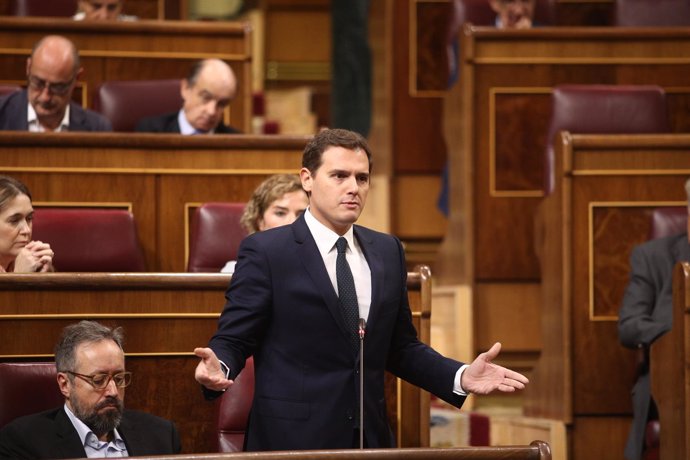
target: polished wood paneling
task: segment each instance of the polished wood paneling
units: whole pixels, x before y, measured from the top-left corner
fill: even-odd
[[[686,199],[683,185],[690,173],[690,135],[573,135],[563,132],[556,141],[556,187],[554,193],[544,200],[539,210],[539,247],[543,269],[542,288],[542,352],[525,395],[525,410],[528,415],[560,419],[570,424],[573,446],[578,443],[575,459],[592,458],[591,451],[580,443],[594,433],[602,433],[601,437],[588,438],[591,445],[603,444],[603,432],[596,429],[582,433],[582,421],[594,417],[601,423],[618,424],[621,418],[630,423],[631,407],[630,394],[636,362],[635,354],[619,345],[617,330],[617,312],[628,277],[628,257],[633,246],[647,238],[649,227],[645,221],[652,207],[683,205]],[[620,444],[615,451],[623,452],[623,439]]]
[[[690,458],[690,314],[690,263],[678,263],[674,269],[673,290],[673,328],[651,345],[650,374],[653,395],[659,411],[660,435],[660,443],[659,458],[670,459]]]
[[[666,90],[669,103],[669,115],[673,128],[678,132],[688,132],[690,128],[687,108],[690,104],[690,88],[684,76],[690,69],[690,32],[684,28],[644,29],[616,28],[558,28],[546,27],[523,31],[509,31],[478,27],[466,27],[460,41],[462,54],[460,82],[451,90],[458,97],[446,97],[446,117],[456,121],[455,134],[449,134],[451,183],[471,182],[461,191],[465,196],[453,195],[449,229],[440,258],[447,258],[463,251],[471,255],[472,279],[498,283],[516,281],[539,283],[541,273],[534,246],[534,220],[538,204],[542,201],[541,181],[547,130],[550,116],[550,93],[553,86],[566,83],[599,84],[658,84]],[[447,260],[437,273],[443,282],[456,283],[463,278],[462,265]],[[474,233],[471,240],[465,236],[470,230]],[[504,237],[508,228],[511,238]]]
[[[23,82],[25,78],[25,58],[29,56],[32,46],[42,37],[49,34],[61,34],[71,39],[80,51],[81,63],[85,70],[81,77],[87,97],[85,105],[90,105],[96,86],[105,81],[184,78],[195,61],[202,58],[221,58],[232,66],[238,81],[238,95],[231,106],[229,123],[244,132],[251,132],[251,32],[247,23],[237,22],[218,22],[208,23],[181,21],[140,21],[124,23],[98,22],[75,22],[70,19],[52,18],[26,18],[0,17],[0,82]]]
[[[215,448],[217,404],[204,401],[201,391],[193,376],[198,360],[193,354],[193,348],[206,344],[216,329],[217,320],[225,302],[223,295],[231,276],[222,274],[151,273],[129,274],[65,274],[55,273],[42,276],[28,274],[5,274],[0,280],[0,361],[51,360],[54,345],[63,327],[82,319],[93,319],[111,326],[123,326],[126,334],[125,346],[128,369],[134,372],[133,384],[127,390],[126,404],[129,408],[147,411],[175,421],[182,437],[183,451],[187,453],[213,452]],[[423,447],[429,445],[429,394],[389,376],[387,380],[387,401],[389,405],[389,417],[400,447]],[[427,267],[419,267],[408,275],[408,294],[414,322],[421,340],[429,342],[431,303],[431,278]]]
[[[0,170],[25,182],[32,192],[34,201],[46,206],[56,202],[89,205],[93,203],[129,203],[134,215],[149,271],[186,271],[186,240],[188,220],[185,214],[185,205],[210,201],[246,202],[259,183],[269,175],[276,173],[297,173],[300,169],[302,152],[308,137],[231,135],[203,136],[190,136],[151,134],[68,133],[20,133],[0,132]]]

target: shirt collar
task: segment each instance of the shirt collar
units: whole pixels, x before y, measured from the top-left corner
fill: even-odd
[[[178,122],[180,129],[180,133],[183,135],[208,134],[213,134],[216,130],[212,130],[207,133],[196,130],[189,122],[187,119],[183,108],[178,113]]]
[[[71,410],[65,402],[64,409],[77,432],[83,447],[89,446],[94,449],[99,450],[101,442],[92,430],[81,421]],[[111,442],[113,444],[114,448],[121,451],[126,450],[126,446],[124,440],[119,433],[117,429],[113,429],[113,438]]]
[[[321,255],[323,259],[330,251],[335,249],[335,243],[341,235],[339,235],[321,223],[314,217],[309,208],[305,212],[305,221],[315,241]],[[348,241],[348,247],[350,251],[355,247],[353,227],[352,225],[343,236]]]
[[[28,106],[27,111],[27,120],[29,128],[29,131],[38,132],[46,132],[47,130],[41,125],[39,121],[36,113],[33,107],[30,102],[27,102]],[[64,115],[62,120],[58,128],[53,131],[57,132],[68,131],[69,127],[70,106],[69,103],[66,107]]]

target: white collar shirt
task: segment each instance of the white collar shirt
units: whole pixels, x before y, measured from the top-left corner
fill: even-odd
[[[65,403],[64,409],[77,432],[86,454],[88,458],[120,458],[129,456],[124,440],[116,429],[113,430],[113,438],[110,442],[100,441],[90,428],[83,423],[80,419],[79,420]]]
[[[353,276],[358,302],[360,318],[368,319],[371,304],[372,290],[371,271],[358,241],[354,236],[352,225],[343,236],[349,243],[345,254]],[[335,244],[340,236],[324,225],[315,218],[308,208],[305,212],[305,221],[315,241],[320,254],[323,260],[330,279],[336,294],[338,293],[336,271],[337,250]]]
[[[69,125],[70,107],[68,103],[62,120],[59,126],[54,130],[48,130],[39,122],[38,117],[31,103],[27,103],[28,105],[27,111],[28,131],[31,132],[64,132],[69,131]]]
[[[184,109],[181,109],[178,114],[178,122],[180,129],[180,134],[185,135],[213,134],[216,130],[212,130],[208,132],[203,132],[198,130],[191,125],[187,119],[185,114]]]

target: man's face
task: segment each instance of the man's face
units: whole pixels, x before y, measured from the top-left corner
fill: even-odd
[[[19,194],[8,202],[0,214],[0,263],[5,265],[16,258],[22,248],[26,246],[31,240],[32,234],[33,209],[31,201],[27,195]]]
[[[207,65],[199,74],[194,86],[190,86],[186,80],[182,81],[181,95],[184,101],[183,109],[188,122],[196,129],[203,132],[211,131],[221,122],[225,108],[228,107],[236,92],[236,81],[213,65]]]
[[[80,10],[84,12],[84,20],[117,20],[122,10],[123,3],[122,0],[80,0],[79,4],[80,6]]]
[[[309,200],[310,209],[315,218],[323,224],[340,235],[344,234],[359,217],[365,205],[370,183],[369,163],[365,150],[352,150],[341,147],[331,146],[326,149],[322,156],[322,165],[313,173],[303,167],[300,174],[304,190],[311,193]]]
[[[27,60],[28,98],[40,121],[45,125],[44,119],[48,120],[48,124],[54,125],[56,119],[58,124],[63,118],[66,108],[70,101],[76,83],[77,73],[74,68],[74,62],[71,56],[67,56],[63,53],[54,54],[49,51],[38,50],[33,57]]]
[[[499,16],[502,28],[513,28],[522,29],[532,27],[532,23],[536,0],[491,0],[490,3],[493,9]]]
[[[105,388],[98,390],[90,383],[85,378],[67,373],[58,373],[58,382],[60,389],[73,413],[89,427],[99,438],[107,434],[119,425],[124,408],[124,400],[125,388],[118,387],[113,379],[109,380]],[[76,368],[72,372],[89,376],[104,374],[111,376],[125,371],[124,353],[113,340],[102,340],[98,342],[89,342],[78,345],[76,352]]]

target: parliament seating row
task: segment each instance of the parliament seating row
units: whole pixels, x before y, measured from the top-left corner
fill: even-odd
[[[136,224],[131,211],[114,208],[78,208],[36,207],[34,214],[33,239],[49,243],[56,254],[52,262],[58,271],[67,272],[137,272],[146,271],[142,248],[138,240]],[[192,220],[189,245],[190,251],[187,272],[219,272],[228,261],[236,260],[240,242],[247,234],[240,224],[240,219],[245,207],[244,203],[218,203],[203,203],[196,209]]]

